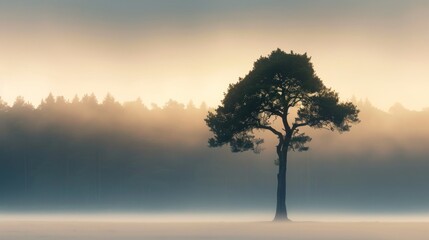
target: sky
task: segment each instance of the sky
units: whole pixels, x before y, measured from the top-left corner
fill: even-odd
[[[416,0],[406,1],[384,0],[374,1],[324,0],[320,1],[298,0],[287,1],[231,0],[210,1],[206,0],[162,1],[65,0],[7,1],[0,0],[0,97],[11,104],[19,95],[36,105],[51,92],[71,99],[76,94],[94,93],[100,100],[109,92],[122,102],[140,97],[145,104],[156,103],[162,105],[171,98],[186,104],[191,100],[198,104],[204,101],[210,106],[218,106],[229,83],[235,82],[249,71],[257,58],[279,48],[285,51],[306,52],[311,56],[316,72],[327,85],[338,91],[343,99],[368,99],[376,106],[386,111],[398,101],[409,109],[420,110],[429,106],[428,84],[429,24],[429,2]]]

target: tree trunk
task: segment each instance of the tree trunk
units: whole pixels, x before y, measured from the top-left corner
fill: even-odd
[[[286,150],[281,151],[279,155],[279,171],[277,175],[277,203],[276,212],[275,216],[274,221],[289,221],[287,214],[286,203],[286,186],[287,154],[287,147]]]

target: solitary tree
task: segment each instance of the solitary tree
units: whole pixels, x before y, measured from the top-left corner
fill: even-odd
[[[325,128],[332,131],[336,130],[340,132],[348,131],[353,123],[358,123],[358,109],[350,102],[340,102],[338,94],[324,85],[320,78],[316,75],[309,57],[305,54],[286,53],[278,48],[266,57],[261,57],[255,62],[252,70],[235,84],[230,84],[222,102],[213,112],[209,112],[205,120],[208,126],[215,136],[209,139],[209,147],[219,147],[229,143],[232,152],[240,152],[251,150],[258,152],[263,139],[256,138],[253,131],[258,129],[271,131],[279,139],[275,150],[278,156],[277,193],[277,201],[275,221],[283,221],[288,220],[286,205],[286,181],[287,157],[288,151],[305,151],[309,149],[305,144],[312,139],[304,133],[298,131],[305,126],[316,128]]]

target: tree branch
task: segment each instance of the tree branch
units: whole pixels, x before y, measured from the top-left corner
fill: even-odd
[[[288,86],[282,86],[281,98],[283,102],[284,107],[283,114],[280,116],[282,120],[282,122],[284,126],[285,130],[287,133],[291,131],[291,129],[287,119],[287,117],[290,105],[289,101],[291,100],[287,99],[286,98],[286,91],[288,91]]]
[[[303,126],[309,125],[309,123],[308,122],[305,122],[301,123],[294,123],[292,129],[291,130],[293,131],[297,129],[298,127],[302,127]]]
[[[264,112],[268,112],[272,114],[273,115],[281,117],[282,115],[283,114],[279,111],[277,111],[272,108],[265,108],[265,107],[261,109],[263,113]]]
[[[291,128],[289,124],[287,119],[288,111],[286,110],[282,116],[281,116],[283,124],[286,130],[286,132],[290,132],[291,130]]]
[[[268,130],[270,131],[279,137],[279,139],[283,139],[283,134],[279,131],[270,126],[262,125],[260,125],[255,128]]]

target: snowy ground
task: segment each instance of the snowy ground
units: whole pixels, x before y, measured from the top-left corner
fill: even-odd
[[[91,239],[116,240],[148,240],[152,239],[161,240],[166,239],[170,240],[177,239],[189,240],[200,239],[222,239],[229,240],[254,239],[323,240],[334,240],[338,239],[345,240],[369,240],[374,239],[399,240],[429,239],[429,223],[382,223],[378,222],[346,223],[291,222],[287,223],[258,222],[252,223],[212,223],[208,222],[192,223],[171,223],[123,222],[66,221],[34,221],[0,220],[0,239],[11,240],[87,240]]]

